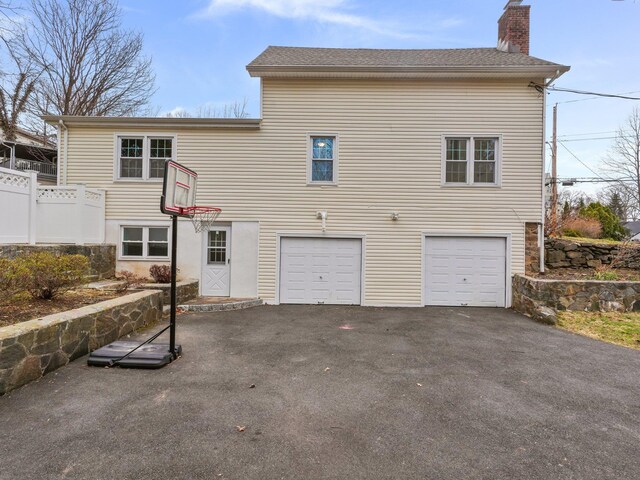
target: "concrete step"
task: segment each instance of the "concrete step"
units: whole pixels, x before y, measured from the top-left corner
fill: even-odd
[[[262,299],[232,299],[230,298],[224,299],[213,297],[200,297],[196,299],[177,306],[182,310],[190,312],[210,312],[243,309],[259,306],[263,304]]]

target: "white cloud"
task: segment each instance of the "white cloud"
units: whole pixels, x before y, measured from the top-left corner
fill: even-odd
[[[168,111],[162,112],[161,112],[160,116],[165,117],[183,117],[190,116],[190,114],[188,110],[181,106],[177,106],[172,109]]]
[[[353,7],[345,0],[210,0],[209,5],[196,16],[203,18],[212,18],[222,16],[245,9],[253,9],[274,16],[288,19],[314,21],[319,23],[323,23],[360,29],[387,36],[402,38],[410,38],[419,37],[423,34],[409,31],[403,26],[398,26],[392,22],[382,21],[352,13]],[[434,27],[449,28],[462,24],[460,20],[449,18],[441,21]]]

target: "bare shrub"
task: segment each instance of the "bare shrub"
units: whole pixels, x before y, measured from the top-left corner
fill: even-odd
[[[129,271],[124,270],[116,272],[116,279],[119,280],[119,283],[116,287],[116,291],[120,293],[126,292],[131,288],[135,288],[146,282],[147,279],[141,276]]]
[[[167,265],[152,265],[149,271],[150,275],[156,283],[167,283],[171,282],[171,267]]]
[[[578,216],[571,216],[564,219],[560,230],[563,235],[568,236],[575,236],[587,238],[600,238],[602,231],[602,227],[599,221],[595,219]]]

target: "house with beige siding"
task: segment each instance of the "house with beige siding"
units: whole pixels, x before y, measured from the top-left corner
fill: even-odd
[[[59,184],[81,184],[106,190],[106,241],[118,245],[118,268],[146,273],[150,265],[169,261],[170,219],[159,212],[163,163],[173,159],[198,172],[197,204],[219,206],[223,211],[213,229],[197,235],[188,221],[181,220],[178,227],[180,276],[200,279],[201,295],[263,298],[267,303],[312,303],[393,306],[452,305],[509,307],[512,274],[525,272],[525,263],[542,251],[545,99],[544,85],[567,71],[568,67],[529,56],[529,7],[511,0],[500,20],[499,48],[432,50],[399,50],[269,47],[246,67],[250,75],[261,80],[261,115],[257,119],[47,117],[59,130]]]

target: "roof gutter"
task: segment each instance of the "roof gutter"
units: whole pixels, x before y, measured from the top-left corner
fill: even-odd
[[[515,66],[387,66],[374,67],[368,66],[363,67],[353,66],[257,66],[248,65],[247,70],[252,77],[285,76],[316,76],[321,77],[360,76],[403,77],[410,76],[421,77],[484,76],[488,77],[521,76],[525,77],[533,75],[548,78],[554,75],[561,75],[571,68],[563,65],[537,65]]]
[[[261,119],[240,119],[218,118],[181,118],[159,117],[107,117],[85,116],[61,116],[47,115],[42,117],[45,122],[53,125],[62,123],[67,126],[120,126],[186,128],[234,128],[259,129],[261,124]]]

